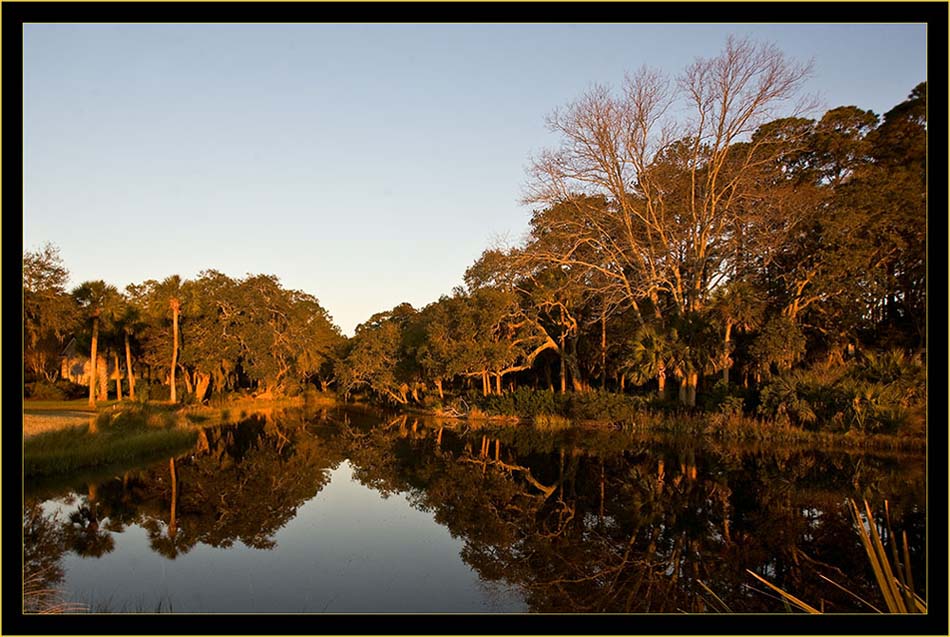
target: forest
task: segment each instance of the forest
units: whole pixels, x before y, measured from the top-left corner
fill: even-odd
[[[258,274],[236,279],[210,268],[191,280],[176,276],[117,288],[98,279],[68,289],[69,271],[53,243],[23,254],[24,388],[26,399],[113,398],[198,404],[235,395],[275,398],[330,392],[340,401],[360,400],[447,415],[609,417],[627,407],[748,415],[807,429],[924,435],[926,407],[927,273],[927,85],[921,82],[883,116],[853,105],[834,107],[817,119],[803,116],[811,105],[797,97],[810,68],[789,62],[773,47],[731,40],[719,56],[698,60],[673,81],[647,69],[628,75],[619,90],[597,85],[549,116],[546,123],[561,143],[530,160],[524,203],[532,208],[528,233],[517,245],[489,247],[464,273],[464,283],[421,309],[404,303],[371,316],[346,338],[314,295],[284,288],[276,276]],[[72,343],[77,352],[99,363],[81,388],[64,377],[63,354]]]

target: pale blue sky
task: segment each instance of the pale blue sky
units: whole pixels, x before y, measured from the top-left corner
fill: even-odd
[[[926,78],[926,25],[469,24],[107,25],[28,24],[24,28],[24,249],[35,249],[48,241],[59,246],[73,284],[101,278],[120,287],[177,273],[189,279],[213,267],[233,277],[262,273],[277,275],[284,286],[314,294],[347,334],[372,314],[406,301],[420,308],[461,283],[464,270],[499,236],[516,242],[526,229],[531,210],[519,204],[529,158],[558,140],[544,128],[545,116],[597,83],[619,86],[625,73],[648,64],[675,75],[697,56],[716,56],[730,33],[774,43],[794,60],[814,60],[814,73],[805,91],[819,94],[824,109],[851,104],[883,114]]]

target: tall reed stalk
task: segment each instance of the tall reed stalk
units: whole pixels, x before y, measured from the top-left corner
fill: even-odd
[[[857,531],[885,602],[888,613],[902,614],[911,613],[927,613],[927,602],[914,592],[908,544],[906,532],[902,533],[902,546],[898,548],[898,543],[891,528],[888,505],[885,501],[885,524],[891,539],[889,556],[875,524],[870,505],[864,500],[864,515],[854,500],[849,499],[849,508]],[[777,593],[790,605],[811,614],[821,614],[821,611],[771,583],[759,575],[747,569],[748,573]],[[844,587],[822,576],[827,581],[879,613],[883,612]]]

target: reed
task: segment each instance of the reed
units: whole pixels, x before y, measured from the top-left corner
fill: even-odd
[[[899,548],[896,541],[891,542],[891,550],[889,555],[877,530],[869,503],[864,500],[864,516],[855,501],[849,498],[849,509],[887,609],[888,614],[927,613],[927,603],[914,590],[906,532],[902,533],[903,546]],[[822,611],[783,590],[747,568],[747,573],[780,595],[783,600],[792,606],[809,614],[822,614]],[[823,579],[850,595],[877,613],[884,613],[851,591],[823,576]],[[890,538],[895,537],[891,529],[888,507],[886,501],[884,519]]]
[[[83,604],[64,600],[64,594],[59,588],[49,586],[47,575],[48,568],[24,575],[24,584],[23,612],[33,614],[58,614],[65,613],[86,612],[89,608]]]

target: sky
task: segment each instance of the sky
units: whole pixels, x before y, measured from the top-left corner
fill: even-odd
[[[625,75],[645,65],[675,76],[696,58],[718,55],[729,34],[775,44],[793,61],[813,61],[813,71],[802,92],[817,95],[821,107],[813,116],[837,106],[854,105],[883,115],[926,78],[926,24],[28,24],[24,26],[23,139],[23,249],[36,250],[48,242],[58,247],[72,285],[99,278],[119,287],[176,274],[189,279],[210,268],[239,279],[249,274],[276,274],[284,287],[313,294],[347,335],[373,314],[407,301],[419,309],[462,284],[464,271],[491,245],[517,243],[527,230],[531,208],[522,204],[530,159],[560,140],[545,127],[545,117],[597,84],[619,87]]]

